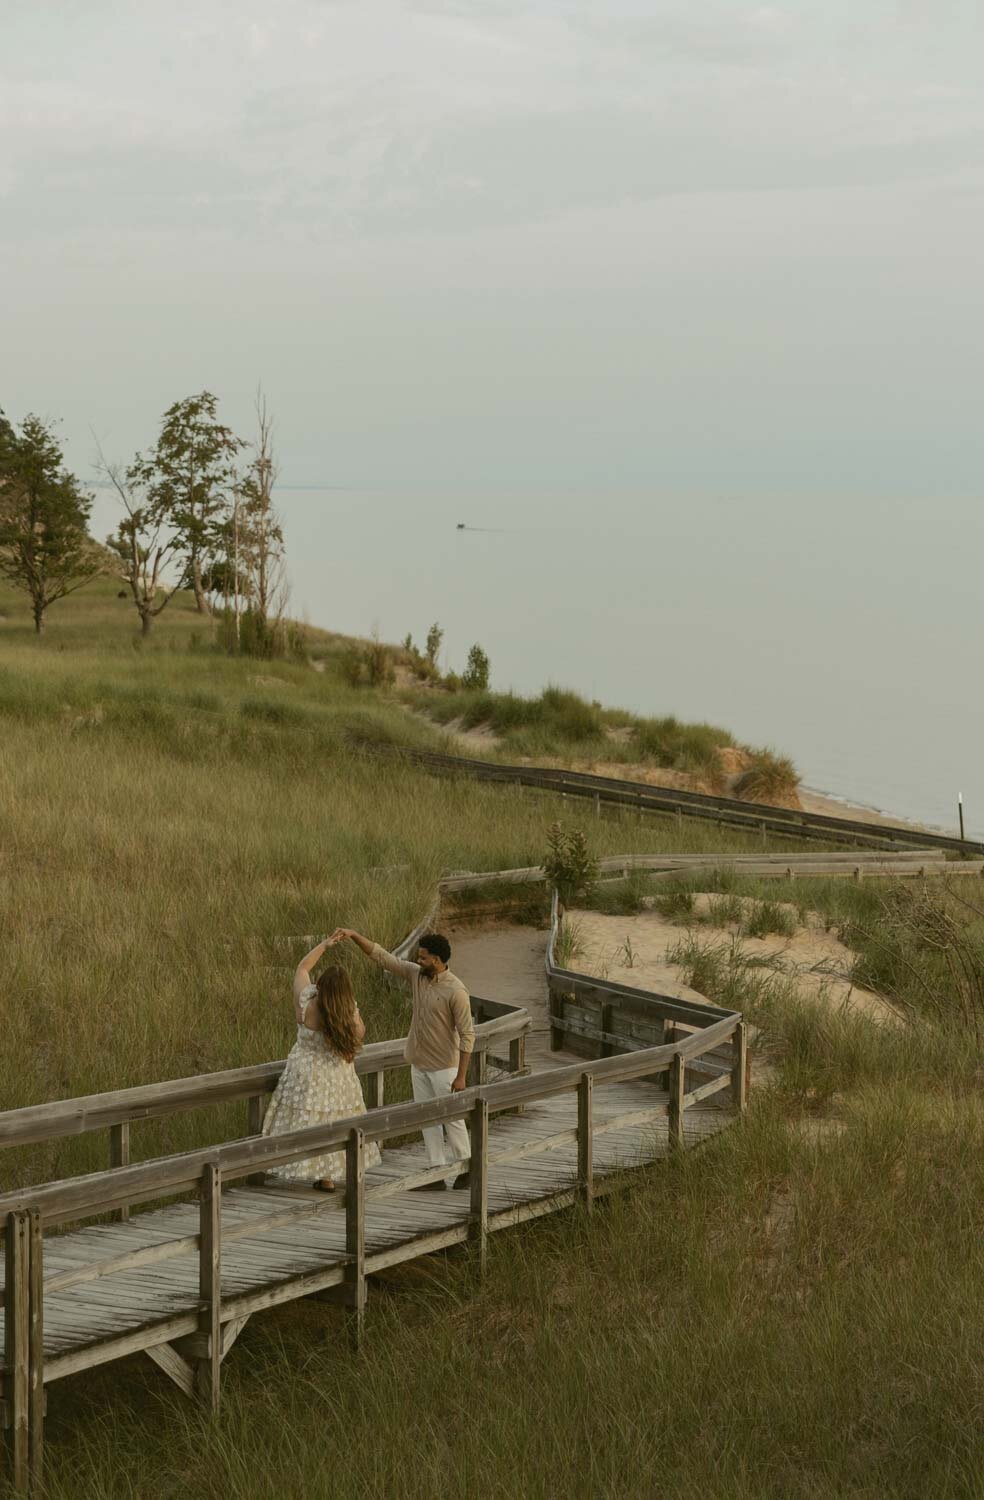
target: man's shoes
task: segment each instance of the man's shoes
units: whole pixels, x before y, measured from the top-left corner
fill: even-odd
[[[466,1172],[460,1175],[455,1181],[453,1185],[456,1190],[469,1188],[471,1183],[470,1172]]]
[[[419,1185],[413,1190],[418,1191],[443,1191],[447,1190],[447,1184],[442,1179],[434,1182]]]

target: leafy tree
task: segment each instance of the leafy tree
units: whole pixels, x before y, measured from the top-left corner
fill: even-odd
[[[426,660],[436,669],[438,656],[444,635],[442,629],[436,621],[427,632],[425,651]]]
[[[81,489],[78,479],[65,469],[62,452],[50,426],[34,415],[27,416],[18,433],[0,412],[0,574],[30,597],[36,633],[42,634],[46,610],[54,602],[78,590],[103,570],[104,562],[87,529],[93,498]]]
[[[469,652],[466,669],[461,678],[462,688],[486,691],[489,685],[490,675],[490,663],[488,657],[480,645],[476,644],[471,647]]]
[[[174,538],[174,552],[182,552],[199,613],[210,613],[202,574],[221,549],[222,532],[236,475],[235,456],[245,444],[217,419],[217,398],[207,390],[175,403],[165,411],[156,446],[143,456],[137,456],[127,473],[128,487],[145,492],[146,526],[161,535],[167,533]]]

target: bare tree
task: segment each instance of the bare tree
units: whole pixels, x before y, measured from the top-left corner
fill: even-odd
[[[233,591],[238,643],[239,637],[240,601],[244,600],[252,616],[253,635],[260,649],[269,651],[286,607],[288,592],[285,569],[283,528],[273,497],[278,471],[274,455],[273,424],[262,390],[258,390],[255,403],[257,436],[253,445],[254,455],[237,487],[233,505],[225,527],[227,564],[225,573],[235,581]]]
[[[126,512],[116,532],[106,539],[119,575],[129,589],[140,619],[142,635],[148,636],[153,622],[185,582],[187,569],[182,557],[183,537],[168,528],[162,512],[145,498],[141,504],[140,488],[146,481],[138,462],[125,471],[119,466],[107,462],[99,448],[99,471],[111,482]],[[178,571],[165,582],[165,572],[177,560]]]

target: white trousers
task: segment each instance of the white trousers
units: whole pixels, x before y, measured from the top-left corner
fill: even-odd
[[[442,1165],[447,1161],[470,1157],[470,1140],[464,1120],[456,1120],[443,1125],[437,1124],[423,1128],[422,1133],[429,1160],[432,1166]],[[447,1098],[450,1093],[450,1086],[457,1073],[457,1068],[430,1070],[421,1070],[411,1065],[411,1081],[414,1101],[421,1102],[426,1100]],[[448,1187],[452,1186],[457,1175],[456,1171],[446,1182]],[[445,1148],[445,1131],[447,1135],[447,1154]]]

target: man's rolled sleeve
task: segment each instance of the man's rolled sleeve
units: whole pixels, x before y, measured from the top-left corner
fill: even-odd
[[[392,974],[411,981],[418,971],[418,965],[410,961],[401,959],[397,956],[383,948],[380,944],[374,942],[370,956],[371,960]]]
[[[465,989],[461,988],[455,991],[451,1001],[452,1014],[459,1041],[460,1054],[469,1055],[474,1050],[475,1032],[469,997]]]

